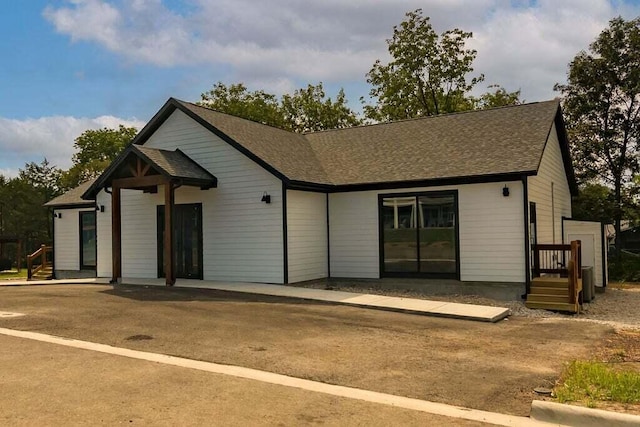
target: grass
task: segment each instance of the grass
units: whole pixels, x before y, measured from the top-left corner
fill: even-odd
[[[629,370],[623,370],[606,363],[585,361],[575,361],[569,364],[564,374],[564,382],[556,388],[555,393],[560,403],[571,402],[576,402],[584,404],[589,407],[595,407],[597,401],[615,402],[625,404],[635,404],[640,403],[640,372]]]
[[[0,272],[0,280],[7,279],[27,278],[27,271],[26,269],[22,269],[19,273],[14,270],[10,271],[4,271]]]

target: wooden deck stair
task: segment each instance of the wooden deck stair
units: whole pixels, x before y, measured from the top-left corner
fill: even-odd
[[[582,279],[581,274],[581,242],[577,240],[567,244],[539,244],[533,245],[533,276],[525,304],[527,308],[579,313],[581,308]]]
[[[578,302],[571,304],[569,294],[569,283],[567,278],[541,277],[533,279],[531,285],[530,292],[527,296],[525,306],[529,308],[543,309],[576,313],[579,309]]]
[[[42,244],[41,247],[32,254],[27,256],[27,280],[49,280],[53,278],[53,248]]]
[[[32,274],[31,280],[51,280],[53,276],[53,273],[52,266],[48,266],[43,268]]]

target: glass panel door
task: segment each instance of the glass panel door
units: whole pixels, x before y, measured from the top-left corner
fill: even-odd
[[[416,199],[413,197],[396,197],[384,198],[382,204],[383,219],[384,267],[384,272],[417,272],[418,268],[416,207]]]
[[[418,196],[420,211],[420,271],[426,273],[456,273],[456,246],[457,242],[455,228],[455,203],[453,195],[433,196]]]
[[[441,277],[456,278],[458,271],[457,204],[455,192],[435,192],[409,195],[381,197],[380,204],[382,273],[394,276],[411,275],[409,276],[431,275]]]
[[[97,248],[96,243],[96,211],[79,212],[80,218],[80,269],[95,269],[97,256],[96,251]]]

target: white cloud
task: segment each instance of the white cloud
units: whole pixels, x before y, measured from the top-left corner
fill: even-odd
[[[112,116],[102,116],[94,118],[79,118],[67,116],[52,116],[33,119],[16,120],[0,117],[0,151],[3,155],[0,161],[0,174],[7,176],[13,176],[17,175],[17,170],[9,165],[21,165],[31,161],[40,162],[43,158],[47,158],[49,162],[62,168],[68,168],[71,164],[71,158],[74,152],[73,146],[75,138],[87,129],[117,128],[119,124],[140,128],[145,124],[135,119],[123,119]]]
[[[222,65],[230,68],[234,79],[269,90],[283,90],[301,82],[360,83],[376,58],[387,60],[385,40],[392,35],[392,27],[402,21],[405,12],[421,7],[438,32],[457,27],[474,33],[474,40],[469,44],[479,51],[475,69],[487,75],[487,83],[500,83],[510,91],[522,87],[524,97],[532,101],[554,96],[552,89],[553,83],[564,80],[567,64],[579,50],[585,49],[611,18],[619,14],[633,18],[640,8],[614,0],[539,0],[535,1],[493,0],[376,0],[331,0],[316,2],[289,0],[258,1],[252,0],[191,0],[182,10],[170,9],[159,0],[142,0],[111,2],[104,0],[73,0],[66,5],[46,8],[44,15],[60,33],[69,35],[72,40],[97,43],[131,62],[143,62],[167,67],[179,65]]]

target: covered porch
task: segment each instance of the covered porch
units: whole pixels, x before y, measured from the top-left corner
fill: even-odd
[[[95,182],[83,196],[94,197],[101,190],[111,194],[111,250],[112,272],[111,283],[120,283],[122,278],[122,190],[136,190],[145,193],[163,193],[164,207],[161,224],[157,227],[162,229],[161,246],[162,271],[165,277],[164,284],[171,287],[176,281],[176,212],[175,193],[177,189],[183,186],[198,187],[201,191],[217,187],[217,178],[180,150],[171,151],[135,145],[130,145]]]

